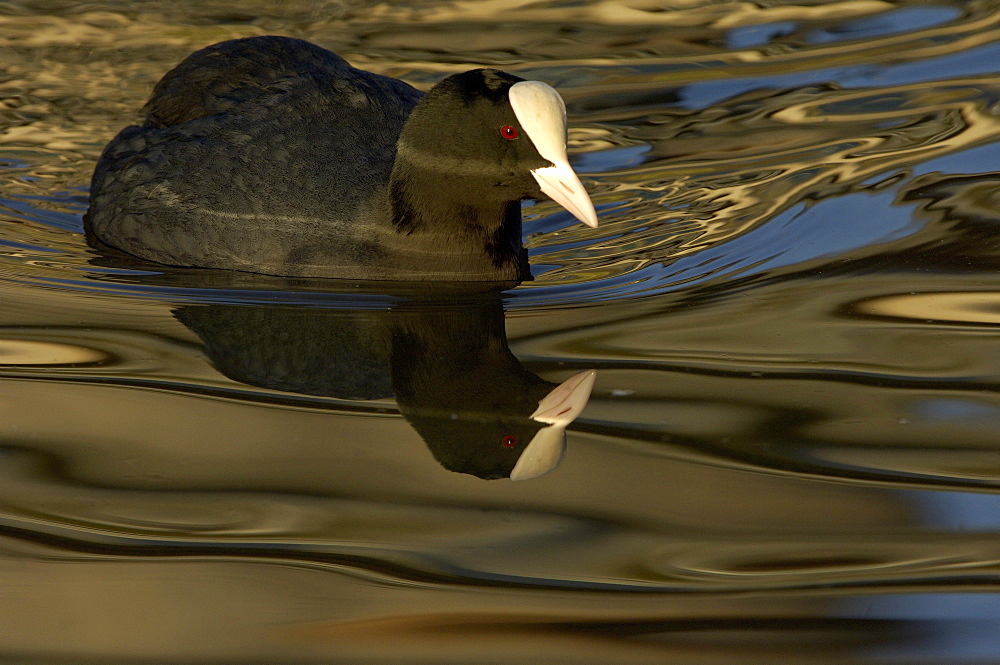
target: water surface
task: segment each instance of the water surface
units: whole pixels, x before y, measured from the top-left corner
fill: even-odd
[[[107,2],[7,2],[0,11],[0,647],[10,662],[980,663],[1000,661],[1000,97],[1000,5],[993,1],[770,3],[679,1],[391,3]],[[81,230],[90,171],[105,142],[133,120],[157,78],[189,52],[215,41],[259,33],[308,38],[361,66],[426,88],[449,73],[489,65],[557,85],[569,105],[571,156],[597,203],[602,226],[587,230],[549,201],[524,208],[535,281],[507,290],[473,326],[446,297],[423,314],[403,315],[409,296],[354,284],[110,264],[85,245]],[[481,342],[508,372],[529,372],[553,383],[592,367],[599,373],[591,403],[571,427],[562,466],[533,481],[484,480],[441,465],[386,381],[386,329],[433,337],[435,315],[461,340],[488,329]],[[281,333],[312,328],[328,346],[298,347]],[[370,349],[350,363],[329,356],[344,347]]]

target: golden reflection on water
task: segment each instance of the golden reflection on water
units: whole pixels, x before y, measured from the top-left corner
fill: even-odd
[[[857,313],[871,315],[915,320],[990,325],[1000,325],[1000,292],[979,291],[973,292],[917,293],[902,294],[870,299],[856,304],[853,308]]]
[[[108,357],[96,350],[80,346],[43,341],[11,339],[0,338],[0,367],[7,366],[44,366],[67,365],[94,364],[108,360]]]

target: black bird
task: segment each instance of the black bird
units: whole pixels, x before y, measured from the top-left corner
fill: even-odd
[[[531,279],[521,237],[520,200],[548,195],[589,226],[598,225],[593,204],[567,160],[565,105],[549,85],[490,69],[477,69],[446,77],[425,95],[402,81],[356,69],[334,53],[299,39],[270,36],[225,41],[190,55],[160,80],[145,107],[145,123],[123,129],[106,147],[94,172],[85,229],[93,246],[105,244],[141,258],[169,265],[222,268],[277,275],[383,280],[455,280],[488,281]]]
[[[596,374],[593,370],[580,372],[558,385],[544,380],[523,367],[507,346],[502,304],[498,293],[471,294],[439,293],[428,299],[403,301],[388,308],[336,308],[217,304],[183,306],[174,315],[200,337],[217,370],[234,380],[271,389],[355,400],[381,399],[394,395],[400,412],[415,429],[441,465],[450,470],[490,479],[509,477],[516,480],[536,477],[558,466],[564,452],[566,427],[580,414],[589,399]]]

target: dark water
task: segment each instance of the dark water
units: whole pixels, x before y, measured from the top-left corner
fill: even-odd
[[[0,640],[4,662],[1000,663],[1000,2],[851,1],[796,4],[700,1],[316,3],[8,2],[0,5]],[[557,85],[569,104],[572,155],[599,208],[601,228],[585,229],[548,201],[526,209],[535,282],[460,308],[448,297],[412,311],[409,297],[346,284],[110,266],[85,246],[81,233],[89,173],[103,144],[134,117],[156,79],[189,51],[226,38],[271,32],[308,38],[367,68],[427,86],[447,74],[484,63]],[[482,375],[527,370],[553,383],[592,367],[599,373],[591,402],[570,429],[562,466],[535,480],[485,480],[444,469],[408,417],[414,403],[392,398],[392,372],[420,373],[397,359],[399,339],[426,338],[442,360],[420,370],[460,378],[463,358],[483,357]]]

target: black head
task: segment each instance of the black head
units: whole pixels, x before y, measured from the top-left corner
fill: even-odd
[[[561,161],[571,175],[565,152],[565,112],[558,94],[546,85],[536,82],[527,84],[544,88],[549,94],[548,106],[539,113],[529,103],[518,110],[512,104],[512,87],[526,83],[523,79],[498,70],[477,69],[448,77],[435,86],[420,102],[409,117],[399,140],[392,184],[397,226],[409,231],[423,224],[461,224],[492,230],[504,223],[511,204],[527,198],[540,198],[547,189],[536,172],[555,167]],[[592,205],[574,173],[578,193],[593,211]]]

